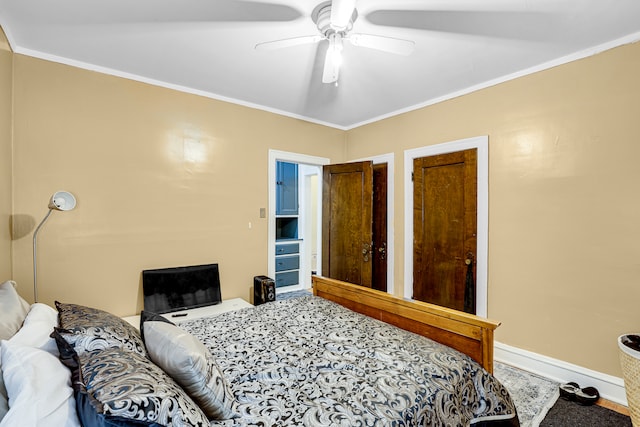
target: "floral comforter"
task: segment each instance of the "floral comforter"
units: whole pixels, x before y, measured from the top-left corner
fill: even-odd
[[[180,326],[196,336],[209,348],[229,382],[236,400],[236,411],[241,417],[211,424],[234,426],[256,425],[271,426],[519,426],[515,407],[506,389],[491,375],[466,355],[428,339],[362,315],[319,297],[309,296],[273,302],[208,318],[182,322]]]

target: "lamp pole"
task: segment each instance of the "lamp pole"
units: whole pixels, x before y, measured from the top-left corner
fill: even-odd
[[[38,302],[37,289],[37,235],[40,229],[44,224],[51,214],[53,210],[49,210],[34,232],[33,237],[33,270],[34,292],[34,302]]]
[[[38,302],[37,289],[37,236],[41,228],[45,223],[53,211],[53,210],[66,211],[74,209],[76,205],[76,200],[72,193],[64,191],[58,191],[52,195],[48,206],[49,210],[41,222],[36,228],[33,235],[33,270],[34,292],[34,302]]]

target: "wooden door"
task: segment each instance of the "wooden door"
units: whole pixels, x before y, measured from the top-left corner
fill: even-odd
[[[477,207],[477,149],[472,149],[458,152],[414,159],[414,211],[413,298],[419,300],[475,314],[475,270]]]
[[[387,290],[387,195],[388,165],[385,163],[373,165],[373,220],[372,224],[373,238],[373,242],[372,255],[373,261],[372,288],[386,292]]]
[[[322,272],[324,276],[368,287],[372,287],[372,242],[373,172],[372,161],[323,166],[323,173]]]

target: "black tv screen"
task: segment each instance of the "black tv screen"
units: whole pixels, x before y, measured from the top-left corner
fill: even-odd
[[[160,314],[195,308],[217,304],[221,302],[220,282],[218,264],[205,264],[207,265],[189,266],[146,270],[142,271],[142,279],[144,299],[144,310]]]

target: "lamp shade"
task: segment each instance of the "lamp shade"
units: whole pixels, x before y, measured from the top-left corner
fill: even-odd
[[[75,197],[71,193],[64,191],[59,191],[53,194],[49,202],[49,209],[54,209],[60,211],[68,211],[74,209],[76,205],[76,201]]]

